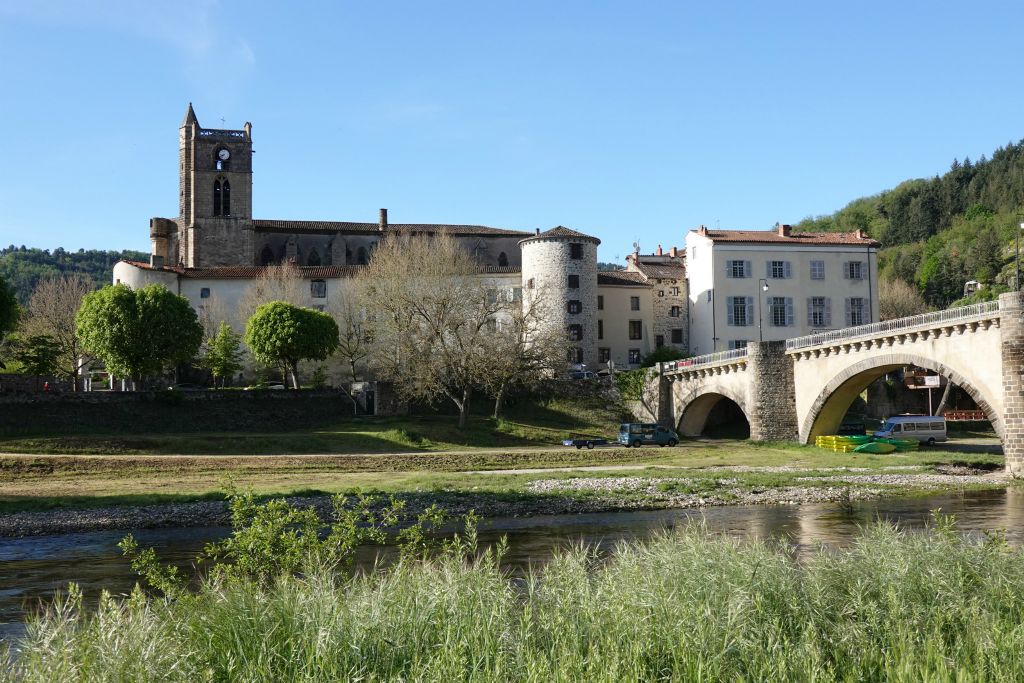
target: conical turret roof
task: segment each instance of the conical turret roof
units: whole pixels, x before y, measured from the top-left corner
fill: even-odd
[[[181,127],[185,127],[194,124],[199,125],[198,121],[192,106],[192,103],[190,102],[181,126]]]

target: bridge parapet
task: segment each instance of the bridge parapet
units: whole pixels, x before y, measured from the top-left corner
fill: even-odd
[[[786,341],[786,352],[792,356],[808,358],[824,349],[826,354],[831,349],[846,351],[896,345],[908,342],[925,341],[931,338],[946,337],[980,329],[986,330],[993,326],[1000,327],[1000,301],[992,301],[892,320],[793,338]]]
[[[671,381],[682,379],[690,379],[695,377],[726,373],[744,370],[748,362],[749,349],[745,347],[737,349],[717,352],[680,360],[660,363],[660,372]]]

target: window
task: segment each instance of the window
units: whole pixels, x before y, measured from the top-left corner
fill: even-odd
[[[262,266],[266,266],[271,265],[274,261],[274,256],[273,251],[269,245],[265,245],[261,252],[260,258],[260,262]]]
[[[582,303],[577,300],[572,300],[567,302],[567,308],[569,314],[578,314],[582,312]]]
[[[793,321],[791,297],[769,297],[768,302],[770,325],[777,327],[782,327],[791,326]]]
[[[522,291],[523,291],[521,287],[513,287],[512,292],[512,302],[521,302],[523,297]]]
[[[732,350],[746,348],[748,342],[744,339],[739,339],[735,340],[728,340],[728,350]]]
[[[573,289],[579,289],[579,274],[569,274],[567,280],[567,284],[568,288]]]
[[[658,290],[658,296],[660,297],[664,297],[665,293],[665,291],[663,290]]]
[[[680,317],[681,313],[681,306],[672,306],[670,310],[670,317]]]
[[[673,328],[671,331],[671,340],[673,344],[683,344],[683,328]]]
[[[628,360],[629,364],[634,365],[639,365],[641,361],[640,349],[628,349]]]
[[[863,279],[863,262],[859,261],[851,261],[846,263],[846,279],[859,280]]]
[[[745,278],[750,277],[750,262],[742,260],[728,260],[726,263],[726,273],[728,278]]]
[[[825,280],[825,272],[824,261],[810,261],[810,278],[813,280]]]
[[[505,252],[501,252],[498,257],[498,267],[508,267],[508,260],[507,256]]]
[[[856,326],[865,324],[865,299],[858,297],[854,297],[846,299],[846,320],[847,326]]]
[[[696,259],[697,255],[697,248],[698,247],[694,246],[691,249],[691,259]]]
[[[222,186],[222,216],[231,216],[231,211],[230,184],[228,180],[224,180]]]
[[[640,298],[637,296],[630,296],[630,310],[635,311],[640,311]]]
[[[610,348],[599,348],[599,362],[604,363],[608,363],[611,358],[611,353]]]
[[[582,325],[578,324],[572,324],[568,326],[568,336],[570,341],[582,341]]]
[[[662,348],[665,344],[664,335],[656,335],[655,340],[655,348]]]
[[[713,298],[713,290],[709,289],[706,293],[706,302],[711,303]]]
[[[597,337],[600,341],[603,339],[603,320],[597,320]]]
[[[210,297],[210,288],[204,287],[200,289],[200,298],[205,299]]]
[[[726,297],[727,320],[727,324],[734,326],[748,326],[753,324],[753,297]]]
[[[535,282],[534,278],[529,278],[527,284],[527,289],[533,289],[535,284]]]
[[[216,180],[214,184],[213,195],[213,216],[220,216],[222,209],[222,189],[220,180]]]
[[[326,280],[311,280],[310,284],[311,290],[311,298],[326,298],[327,294]]]
[[[831,327],[831,321],[830,300],[826,297],[812,297],[808,299],[808,320],[811,327],[816,328]]]
[[[599,310],[603,310],[604,308],[604,296],[600,294],[597,298],[597,309]]]
[[[568,362],[574,364],[578,364],[582,363],[583,359],[583,352],[581,348],[577,347],[569,347],[567,351],[567,358]]]
[[[768,277],[775,279],[783,279],[791,277],[791,269],[789,261],[777,261],[773,260],[768,262]]]
[[[642,340],[642,321],[636,320],[632,320],[628,322],[629,338],[631,340]]]
[[[307,259],[307,266],[317,266],[321,265],[321,260],[317,249],[313,248],[310,253]]]
[[[670,288],[670,295],[673,296],[679,296],[680,294],[680,288],[676,286],[674,286]]]
[[[583,257],[583,245],[580,243],[570,243],[570,258],[574,260],[581,260]]]

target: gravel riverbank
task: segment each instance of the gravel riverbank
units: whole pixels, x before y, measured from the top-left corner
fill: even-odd
[[[912,491],[956,490],[972,484],[1003,485],[1011,479],[1001,471],[988,473],[962,468],[943,473],[914,471],[867,472],[860,468],[835,468],[822,477],[823,470],[807,470],[809,476],[795,478],[792,485],[773,487],[745,486],[729,472],[774,471],[799,472],[797,468],[736,468],[714,468],[724,476],[715,479],[675,477],[580,477],[532,480],[523,493],[499,493],[467,491],[438,491],[405,493],[395,496],[405,501],[407,512],[412,516],[435,503],[452,515],[460,515],[472,510],[481,517],[511,517],[668,508],[687,508],[732,505],[793,505],[834,501],[862,500]],[[0,538],[120,529],[220,526],[230,523],[225,501],[199,501],[186,503],[13,513],[0,516]],[[332,504],[328,496],[289,498],[296,506],[315,506],[326,519]]]

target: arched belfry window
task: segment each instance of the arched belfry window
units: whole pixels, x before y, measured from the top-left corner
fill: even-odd
[[[317,266],[321,265],[321,259],[318,251],[314,246],[311,250],[309,255],[307,259],[307,266]]]
[[[213,215],[218,216],[222,215],[222,188],[220,180],[215,180],[214,186],[213,203]]]
[[[265,266],[273,264],[275,260],[273,251],[269,245],[265,245],[261,252],[260,259],[260,265]]]
[[[224,180],[222,188],[223,195],[222,202],[223,216],[231,216],[231,196],[230,194],[231,190],[229,180]]]
[[[498,259],[498,267],[508,267],[508,260],[507,256],[505,252],[500,252]]]

